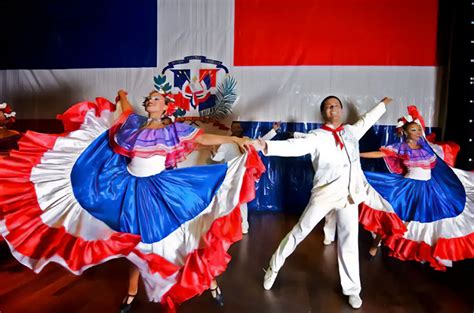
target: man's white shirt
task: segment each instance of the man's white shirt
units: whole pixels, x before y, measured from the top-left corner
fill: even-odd
[[[357,122],[352,125],[345,125],[343,130],[337,133],[344,145],[342,149],[336,144],[334,136],[332,132],[321,129],[314,130],[309,133],[302,136],[298,133],[299,138],[291,139],[283,141],[266,141],[267,145],[267,156],[301,156],[306,154],[310,154],[315,172],[312,192],[324,197],[326,196],[336,199],[339,197],[341,201],[345,200],[349,194],[355,204],[362,202],[366,195],[364,187],[364,176],[360,165],[359,156],[359,146],[358,141],[367,131],[386,111],[385,104],[381,102],[370,111],[363,115]]]

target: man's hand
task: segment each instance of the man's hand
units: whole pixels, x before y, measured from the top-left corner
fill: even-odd
[[[273,130],[276,131],[279,129],[280,129],[281,125],[281,122],[274,122],[272,126]]]
[[[266,151],[267,149],[267,145],[265,141],[265,140],[259,138],[259,139],[254,140],[251,142],[254,147],[257,151]]]
[[[212,155],[215,155],[217,152],[219,145],[213,145],[208,147],[210,152],[211,152]]]
[[[196,150],[201,149],[201,148],[210,152],[212,158],[213,157],[214,157],[217,152],[219,145],[215,145],[207,146],[195,144],[197,145]]]
[[[393,100],[393,99],[389,97],[385,97],[380,101],[382,102],[386,105],[390,104]]]

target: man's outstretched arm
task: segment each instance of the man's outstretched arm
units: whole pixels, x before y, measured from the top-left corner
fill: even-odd
[[[265,155],[272,156],[276,156],[291,157],[302,156],[314,152],[316,148],[316,142],[317,142],[315,133],[308,136],[308,137],[296,139],[292,139],[277,141],[267,141],[259,139],[252,141],[252,143],[257,151],[262,151]]]
[[[375,124],[386,111],[386,106],[393,101],[390,97],[385,97],[372,109],[368,112],[363,115],[356,123],[352,124],[352,129],[354,134],[358,140]]]

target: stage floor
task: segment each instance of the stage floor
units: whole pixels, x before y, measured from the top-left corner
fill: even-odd
[[[227,271],[218,279],[225,298],[225,306],[220,308],[213,302],[208,291],[178,307],[179,313],[240,313],[244,312],[267,313],[306,313],[311,312],[336,313],[353,312],[341,292],[337,268],[336,245],[323,246],[322,224],[318,226],[287,260],[278,277],[272,291],[265,291],[262,286],[263,271],[279,242],[297,221],[298,216],[276,213],[250,213],[250,233],[230,249],[233,258]],[[443,312],[474,313],[474,260],[458,262],[445,272],[434,271],[427,265],[411,262],[403,262],[388,257],[383,249],[372,262],[366,257],[371,238],[367,232],[360,231],[360,263],[363,306],[357,313],[403,313],[414,312],[439,313]],[[81,276],[74,276],[59,266],[51,265],[38,275],[15,261],[2,242],[0,265],[0,313],[68,312],[73,313],[118,312],[119,305],[126,292],[128,275],[128,263],[124,260],[114,260],[88,270]],[[132,312],[165,312],[159,304],[149,303],[142,287]]]

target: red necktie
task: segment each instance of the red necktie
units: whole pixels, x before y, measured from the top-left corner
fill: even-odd
[[[321,128],[321,129],[332,132],[336,142],[336,146],[340,145],[341,150],[343,149],[344,145],[339,135],[338,136],[338,132],[342,131],[344,129],[344,125],[342,125],[335,129],[328,127],[330,126],[324,125]]]

